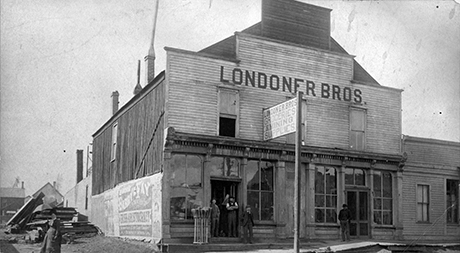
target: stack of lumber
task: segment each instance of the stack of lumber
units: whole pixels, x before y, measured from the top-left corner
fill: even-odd
[[[73,235],[82,234],[90,234],[92,233],[97,234],[99,231],[97,227],[81,217],[85,217],[87,216],[79,215],[78,212],[72,207],[55,207],[57,219],[59,219],[61,223],[61,230],[62,234],[75,234]],[[26,225],[25,230],[31,230],[38,227],[41,227],[46,229],[47,221],[51,219],[51,210],[47,209],[35,212],[31,221]]]

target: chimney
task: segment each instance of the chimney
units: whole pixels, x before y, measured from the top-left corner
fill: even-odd
[[[53,181],[53,187],[56,188],[56,181]]]
[[[148,85],[155,77],[155,59],[156,59],[154,47],[154,42],[156,26],[157,15],[158,13],[159,0],[157,0],[156,3],[154,16],[153,21],[153,27],[151,40],[150,47],[148,53],[148,55],[144,58],[146,66],[146,85]]]
[[[133,92],[134,95],[136,95],[142,91],[142,86],[140,84],[140,60],[138,60],[138,69],[137,74],[138,80],[137,78],[137,83]]]
[[[78,150],[76,151],[77,157],[77,173],[76,177],[77,183],[76,181],[77,185],[83,178],[83,150]]]
[[[119,95],[118,91],[114,91],[112,94],[112,101],[113,115],[118,111]]]
[[[21,188],[24,189],[24,181],[22,181],[21,184]]]

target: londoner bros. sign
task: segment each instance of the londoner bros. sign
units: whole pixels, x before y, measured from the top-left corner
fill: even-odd
[[[325,83],[318,84],[310,80],[286,76],[282,76],[247,70],[243,70],[239,68],[234,68],[231,70],[227,70],[221,65],[220,72],[220,82],[233,83],[237,85],[242,85],[255,87],[263,89],[268,89],[276,91],[281,91],[293,93],[296,93],[300,85],[305,84],[306,88],[305,93],[308,96],[317,96],[322,98],[346,101],[352,101],[356,103],[362,103],[362,93],[360,89],[354,89],[347,87],[342,88],[337,85],[332,85]],[[230,72],[231,79],[229,80],[224,78],[226,72]]]

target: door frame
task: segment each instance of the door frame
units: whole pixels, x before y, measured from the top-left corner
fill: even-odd
[[[348,203],[348,192],[356,192],[357,194],[357,200],[355,204],[357,206],[353,207],[357,210],[356,207],[359,207],[359,192],[366,192],[367,194],[367,211],[366,209],[367,215],[367,228],[368,234],[366,235],[360,235],[359,233],[359,229],[357,226],[357,235],[351,236],[350,234],[350,237],[355,238],[365,238],[367,239],[372,238],[371,233],[371,224],[372,220],[371,213],[371,193],[369,188],[365,187],[346,187],[345,190],[345,202],[348,206],[350,210],[350,203]],[[358,223],[357,220],[354,220],[354,223]],[[358,218],[359,213],[357,213],[356,216]]]

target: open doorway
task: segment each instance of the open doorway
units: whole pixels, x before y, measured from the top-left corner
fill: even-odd
[[[216,199],[216,204],[220,207],[220,211],[219,230],[218,228],[219,233],[219,237],[228,237],[229,233],[228,232],[229,227],[228,218],[228,213],[226,207],[228,200],[226,197],[228,195],[234,197],[239,206],[240,206],[238,199],[238,188],[239,182],[219,180],[211,180],[211,199]],[[236,212],[236,232],[238,237],[238,212]]]

